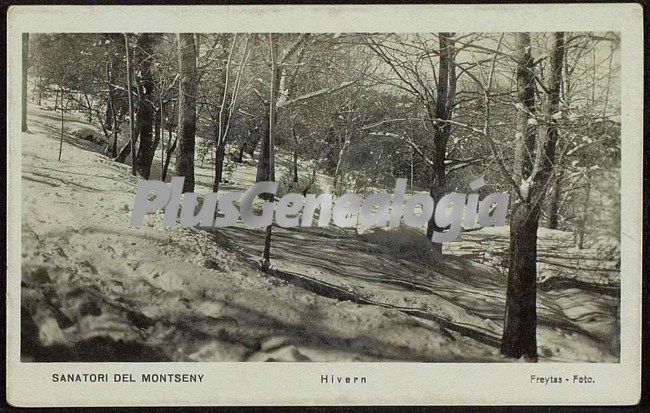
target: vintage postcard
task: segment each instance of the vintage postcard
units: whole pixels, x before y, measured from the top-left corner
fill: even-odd
[[[643,59],[642,8],[635,4],[556,4],[552,5],[172,6],[15,6],[8,9],[7,148],[7,399],[14,406],[283,405],[637,404],[640,394]]]

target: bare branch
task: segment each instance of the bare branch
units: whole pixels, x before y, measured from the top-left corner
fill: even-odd
[[[288,107],[300,102],[306,100],[328,93],[332,93],[345,88],[357,82],[357,80],[350,81],[344,82],[339,85],[331,87],[321,89],[301,95],[293,99],[277,103],[277,109]]]

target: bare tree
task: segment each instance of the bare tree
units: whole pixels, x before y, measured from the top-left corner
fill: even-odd
[[[64,90],[62,86],[60,86],[60,126],[61,124],[60,131],[60,142],[58,156],[58,161],[61,161],[63,143],[64,133],[65,128],[64,127],[64,109],[65,111],[64,102]]]
[[[127,91],[128,99],[129,120],[130,134],[130,151],[132,155],[132,175],[136,176],[136,167],[135,158],[137,137],[135,135],[133,105],[132,94],[131,71],[130,52],[130,46],[128,36],[125,32],[124,35],[126,62]],[[116,161],[120,162],[120,158],[123,163],[122,155],[125,159],[128,155],[123,148]]]
[[[107,104],[105,120],[106,126],[111,130],[113,137],[112,156],[117,157],[117,148],[118,132],[119,126],[116,105],[115,86],[116,80],[116,69],[115,71],[116,59],[115,54],[113,50],[109,50],[106,67],[108,88],[107,95]]]
[[[154,142],[152,141],[155,118],[155,110],[153,102],[154,85],[152,69],[152,57],[157,35],[152,33],[144,33],[139,36],[137,46],[139,51],[138,78],[138,95],[139,97],[137,118],[139,143],[139,152],[134,157],[138,172],[146,179],[150,177],[151,166],[155,152]]]
[[[223,76],[223,90],[221,103],[216,120],[217,125],[214,127],[215,135],[215,172],[213,184],[213,191],[217,192],[221,181],[223,177],[223,170],[225,158],[225,151],[229,138],[229,131],[233,120],[233,116],[238,106],[241,90],[241,86],[243,71],[249,56],[249,47],[250,35],[246,37],[243,50],[234,81],[231,80],[231,72],[234,54],[237,43],[237,34],[235,34],[232,42]],[[231,83],[233,84],[231,92]]]
[[[518,197],[513,206],[510,227],[510,235],[509,264],[504,328],[501,347],[501,352],[509,357],[518,358],[522,356],[537,361],[537,349],[536,332],[537,324],[536,301],[537,279],[537,233],[542,202],[546,193],[555,160],[555,149],[558,137],[557,121],[554,116],[558,109],[562,76],[562,62],[564,50],[564,34],[559,32],[551,34],[548,49],[548,62],[546,72],[546,95],[544,112],[546,127],[543,133],[537,135],[535,108],[535,69],[531,52],[530,35],[526,33],[518,33],[516,38],[515,55],[517,70],[518,101],[520,106],[517,128],[517,146],[515,158],[515,176],[519,184]]]
[[[275,151],[274,144],[276,116],[276,96],[278,87],[279,75],[275,53],[277,45],[273,34],[269,33],[269,39],[271,70],[271,80],[269,100],[269,110],[268,133],[262,147],[266,149],[261,152],[262,156],[267,156],[268,160],[265,168],[258,171],[257,181],[275,181]],[[263,254],[262,269],[267,272],[270,268],[270,254],[272,234],[272,224],[266,228],[266,233]],[[273,195],[269,201],[273,201]]]
[[[430,194],[436,203],[444,196],[446,188],[446,171],[447,149],[448,142],[453,130],[452,116],[455,103],[457,82],[455,58],[456,52],[454,38],[452,33],[438,33],[438,51],[426,50],[424,59],[429,60],[434,76],[435,70],[431,54],[438,54],[438,68],[435,86],[430,85],[424,72],[419,69],[417,64],[410,62],[417,57],[417,62],[422,61],[420,46],[428,50],[427,45],[418,37],[419,44],[418,48],[402,45],[400,53],[407,57],[403,59],[398,57],[394,48],[383,45],[370,36],[368,40],[368,45],[372,51],[384,61],[398,78],[396,86],[411,94],[423,104],[426,110],[427,116],[426,122],[432,127],[432,148],[429,153],[417,146],[413,141],[406,139],[416,152],[426,160],[430,168],[429,190]],[[439,232],[444,229],[438,227],[433,216],[427,226],[427,238],[432,239],[434,232]],[[434,244],[437,251],[441,253],[441,244]],[[404,121],[409,119],[389,120],[390,121]]]
[[[448,141],[452,131],[452,125],[447,121],[451,119],[456,91],[456,76],[454,60],[454,42],[450,33],[439,33],[439,64],[435,104],[426,105],[430,116],[435,119],[434,123],[433,148],[431,171],[432,175],[430,190],[430,194],[436,204],[444,196],[446,188],[445,161]],[[427,236],[430,240],[435,232],[441,232],[442,228],[437,225],[432,215],[427,227]],[[441,252],[441,244],[436,244],[437,249]]]

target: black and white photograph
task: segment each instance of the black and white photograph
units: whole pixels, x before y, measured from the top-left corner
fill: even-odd
[[[622,204],[621,188],[628,165],[623,153],[622,35],[618,30],[472,31],[459,26],[456,31],[219,31],[192,30],[188,25],[177,31],[26,31],[21,33],[21,132],[17,133],[19,190],[19,275],[19,348],[20,365],[119,363],[182,363],[190,374],[133,374],[146,383],[204,382],[203,374],[192,374],[192,363],[265,362],[407,363],[400,365],[486,363],[535,365],[577,363],[619,364],[622,359],[622,283],[641,274],[622,272],[622,215],[639,213]],[[519,379],[548,390],[551,382],[587,386],[602,379],[557,370],[557,376],[526,374]],[[322,364],[317,384],[367,384],[364,374],[342,374]],[[88,375],[62,371],[48,376],[51,388],[89,381]],[[114,380],[99,370],[93,381]]]

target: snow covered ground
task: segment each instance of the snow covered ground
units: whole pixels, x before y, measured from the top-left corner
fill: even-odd
[[[265,231],[242,226],[210,231],[181,228],[163,229],[161,214],[148,215],[142,228],[127,228],[137,182],[127,165],[117,164],[99,153],[96,144],[65,135],[62,159],[58,161],[58,114],[29,105],[29,133],[23,133],[22,186],[22,307],[23,361],[357,361],[484,362],[507,361],[498,352],[504,310],[506,273],[503,264],[508,242],[507,227],[468,232],[446,248],[443,258],[433,256],[422,233],[405,228],[360,234],[335,228],[273,228],[272,271],[267,275],[258,269]],[[558,231],[540,230],[538,337],[540,361],[618,362],[619,276],[615,258],[606,258],[598,249],[573,249],[571,235]],[[244,190],[255,180],[255,165],[238,163],[223,190]],[[212,179],[209,159],[196,172],[198,193],[210,190]],[[79,115],[65,115],[70,132],[91,127]],[[159,178],[159,150],[151,179]],[[327,177],[321,175],[322,187],[327,187]]]

